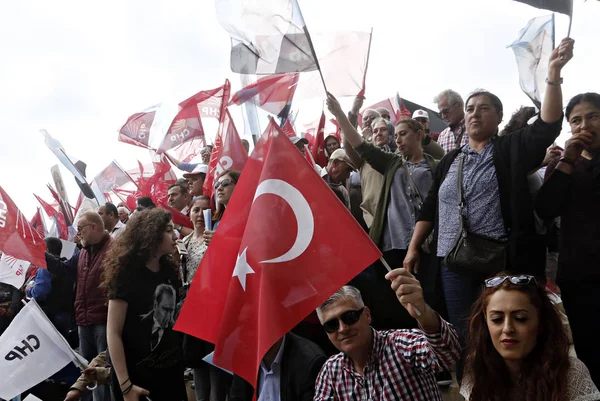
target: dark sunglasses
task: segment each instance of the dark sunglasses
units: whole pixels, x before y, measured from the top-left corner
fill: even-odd
[[[236,182],[232,180],[228,179],[221,180],[223,181],[217,182],[214,186],[215,191],[217,189],[221,186],[225,188],[226,187],[233,184],[236,184]]]
[[[353,325],[358,322],[365,308],[365,307],[360,308],[362,309],[357,310],[353,310],[347,311],[341,314],[339,318],[331,319],[323,323],[323,327],[327,333],[334,333],[338,331],[339,327],[339,320],[341,320],[345,325],[349,326]]]
[[[504,283],[508,279],[512,285],[523,286],[528,285],[532,283],[537,283],[535,277],[530,275],[520,275],[518,276],[502,276],[490,278],[485,281],[485,287],[490,288],[496,287]]]

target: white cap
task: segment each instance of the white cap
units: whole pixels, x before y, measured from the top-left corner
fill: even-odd
[[[429,115],[427,111],[420,109],[414,112],[412,116],[412,119],[419,118],[424,118],[428,120],[429,120]]]
[[[309,143],[309,141],[305,138],[303,138],[295,136],[294,137],[290,137],[290,139],[295,146],[298,142],[304,143],[302,144],[308,145]]]
[[[199,164],[194,168],[192,172],[184,174],[183,175],[184,178],[188,178],[191,176],[199,174],[204,174],[206,175],[208,171],[208,166],[205,164],[201,164],[203,163]]]

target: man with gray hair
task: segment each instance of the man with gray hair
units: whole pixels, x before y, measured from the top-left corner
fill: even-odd
[[[341,353],[331,357],[325,363],[317,379],[314,401],[367,399],[378,400],[387,399],[442,400],[435,374],[451,367],[458,358],[460,347],[456,330],[425,303],[419,281],[405,269],[399,267],[386,275],[400,303],[418,322],[420,329],[377,331],[371,327],[371,311],[365,306],[359,291],[351,286],[344,286],[323,303],[317,310],[318,317],[330,340]]]
[[[468,142],[468,137],[465,126],[464,118],[465,116],[463,99],[455,90],[448,89],[443,91],[435,97],[433,101],[437,104],[442,119],[448,123],[448,127],[441,132],[438,139],[438,143],[444,150],[446,154],[455,149],[467,144]]]

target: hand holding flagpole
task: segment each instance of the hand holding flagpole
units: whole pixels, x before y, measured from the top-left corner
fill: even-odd
[[[407,306],[410,305],[414,311],[418,318],[419,317],[423,314],[422,313],[418,308],[413,305],[409,303],[408,302]],[[389,272],[391,273],[392,271],[391,267],[389,265],[382,256],[379,260],[380,260],[383,265],[385,266],[388,271]],[[386,275],[386,279],[388,279],[389,275],[389,273]]]

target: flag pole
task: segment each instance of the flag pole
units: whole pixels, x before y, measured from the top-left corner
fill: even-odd
[[[570,37],[571,33],[572,23],[572,15],[570,15],[569,18],[569,23],[567,37]]]
[[[304,23],[303,29],[306,36],[311,51],[315,61],[316,66],[319,72],[325,92],[327,92],[327,88],[324,79],[323,75],[314,47],[310,34],[307,28],[306,21],[305,21],[301,10],[297,1],[298,0],[292,0],[295,7],[298,11],[300,17]]]
[[[363,77],[363,81],[361,90],[358,95],[362,95],[364,97],[365,90],[366,84],[366,77],[369,63],[371,46],[372,40],[373,28],[371,28],[370,36],[369,41],[367,55],[367,59],[365,65],[365,71]]]
[[[392,270],[391,268],[382,255],[379,259],[383,265],[384,265],[388,272],[391,272]],[[413,305],[412,307],[417,315],[417,316],[421,316],[422,314],[420,310]]]

